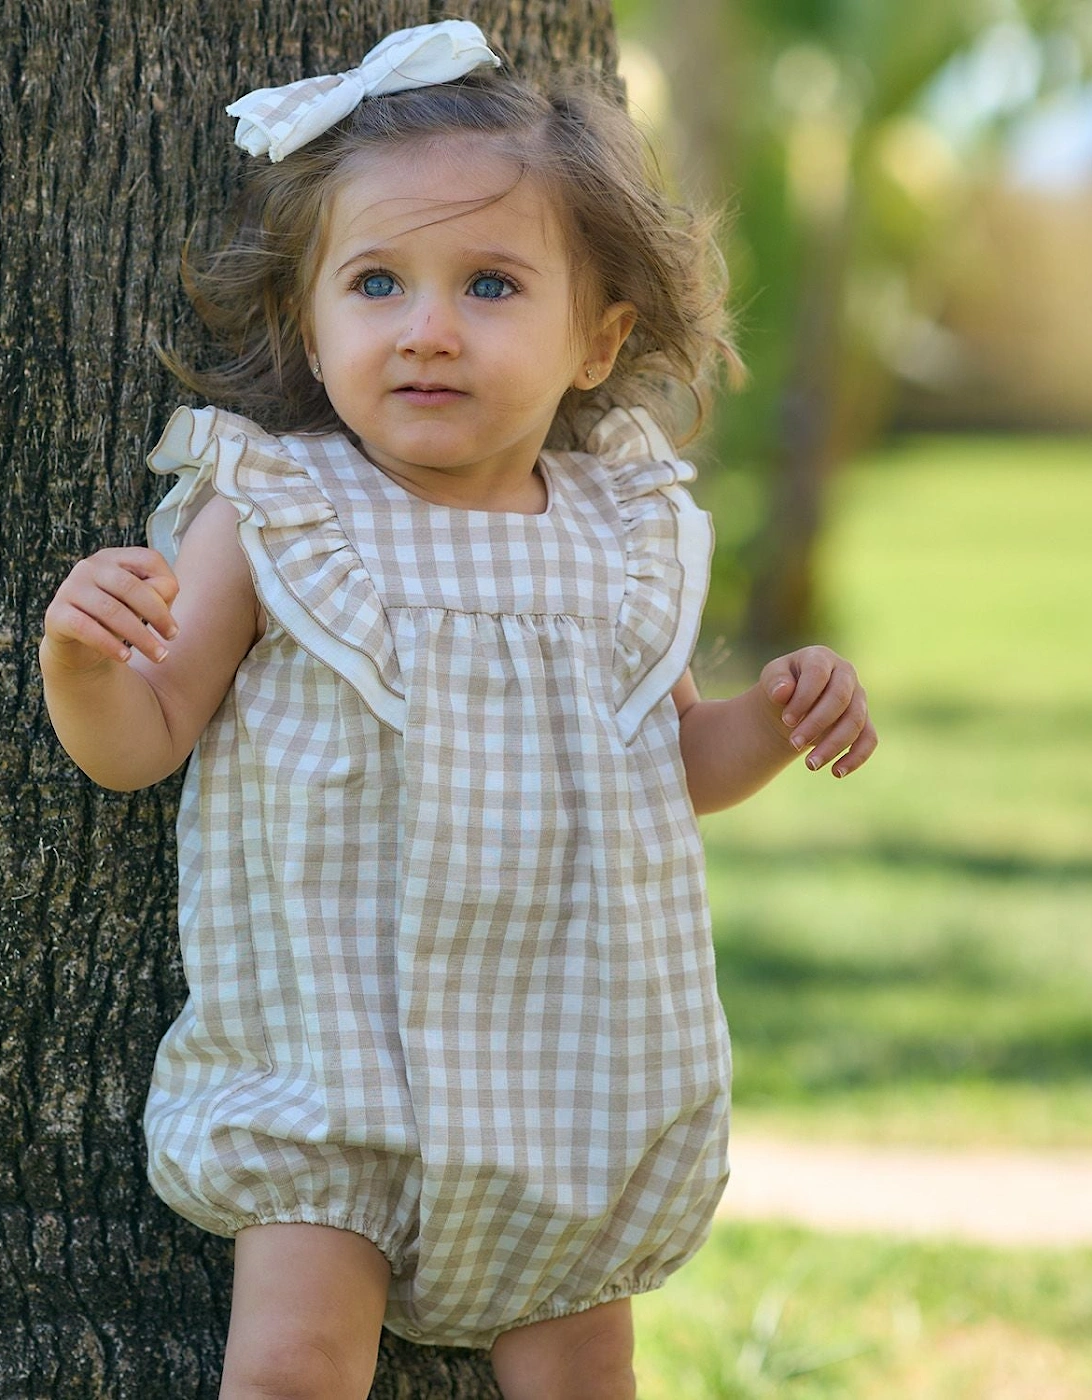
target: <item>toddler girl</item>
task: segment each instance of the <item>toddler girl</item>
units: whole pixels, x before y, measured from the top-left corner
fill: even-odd
[[[106,549],[75,566],[48,610],[41,657],[51,715],[65,748],[96,782],[121,790],[152,784],[189,760],[179,820],[180,926],[190,998],[159,1049],[146,1117],[151,1182],[170,1205],[206,1230],[236,1237],[236,1271],[222,1396],[363,1397],[370,1388],[381,1321],[406,1339],[488,1348],[506,1400],[616,1400],[633,1395],[629,1296],[660,1284],[701,1245],[725,1180],[730,1048],[715,983],[696,814],[740,801],[806,748],[810,767],[859,768],[876,744],[854,669],[825,648],[809,647],[769,664],[756,687],[730,701],[701,701],[688,671],[706,585],[711,529],[684,489],[692,474],[648,409],[669,423],[669,384],[695,385],[722,341],[705,234],[646,181],[640,141],[623,112],[581,83],[542,96],[503,69],[473,25],[455,21],[391,35],[354,73],[255,93],[236,105],[238,140],[257,156],[234,232],[190,287],[228,356],[212,370],[182,370],[187,383],[247,414],[179,408],[149,462],[180,478],[149,522],[150,548]]]

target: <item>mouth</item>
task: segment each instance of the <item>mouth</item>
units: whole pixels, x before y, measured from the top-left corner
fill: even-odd
[[[393,392],[405,401],[424,406],[450,403],[466,397],[464,392],[443,384],[416,382],[397,387]]]

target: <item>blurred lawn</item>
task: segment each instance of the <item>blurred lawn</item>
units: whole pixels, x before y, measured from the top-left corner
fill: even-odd
[[[798,1400],[1083,1400],[1092,1393],[1092,1252],[1008,1252],[943,1245],[914,1245],[866,1238],[817,1236],[789,1228],[720,1224],[699,1256],[660,1291],[634,1299],[640,1400],[750,1400],[785,1396]]]
[[[907,442],[845,474],[832,494],[821,563],[829,641],[854,659],[867,685],[883,744],[870,766],[844,783],[795,767],[747,805],[704,821],[721,986],[736,1046],[737,1123],[762,1130],[878,1140],[1092,1144],[1092,470],[1092,444],[1038,439],[930,439]]]

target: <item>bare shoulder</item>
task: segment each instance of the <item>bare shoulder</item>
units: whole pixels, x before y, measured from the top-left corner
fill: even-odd
[[[252,574],[238,534],[239,515],[235,507],[223,497],[215,496],[196,516],[184,536],[175,567],[180,587],[179,603],[174,611],[198,605],[207,619],[206,606],[224,610],[245,630],[250,623],[254,628],[248,644],[252,645],[263,632],[263,615],[256,594]],[[189,599],[183,601],[183,592],[189,592]]]
[[[182,567],[187,557],[217,555],[222,565],[230,567],[236,560],[246,568],[244,552],[238,538],[239,513],[233,504],[222,496],[214,495],[192,520],[182,540],[177,563]]]
[[[179,589],[171,611],[179,632],[166,644],[167,656],[158,664],[136,655],[131,662],[155,689],[181,757],[187,754],[231,687],[237,668],[264,631],[264,615],[257,597],[249,565],[238,537],[238,513],[228,500],[216,496],[197,514],[184,535],[174,567]]]

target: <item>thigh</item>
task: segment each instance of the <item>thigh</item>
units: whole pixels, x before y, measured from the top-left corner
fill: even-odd
[[[630,1300],[626,1297],[573,1314],[513,1329],[497,1338],[492,1351],[492,1363],[504,1400],[632,1400],[636,1393],[633,1371],[633,1330]]]
[[[254,1395],[294,1395],[359,1400],[371,1387],[390,1274],[386,1259],[371,1242],[349,1231],[311,1224],[273,1224],[248,1227],[236,1236],[232,1305],[221,1397],[228,1400]]]

